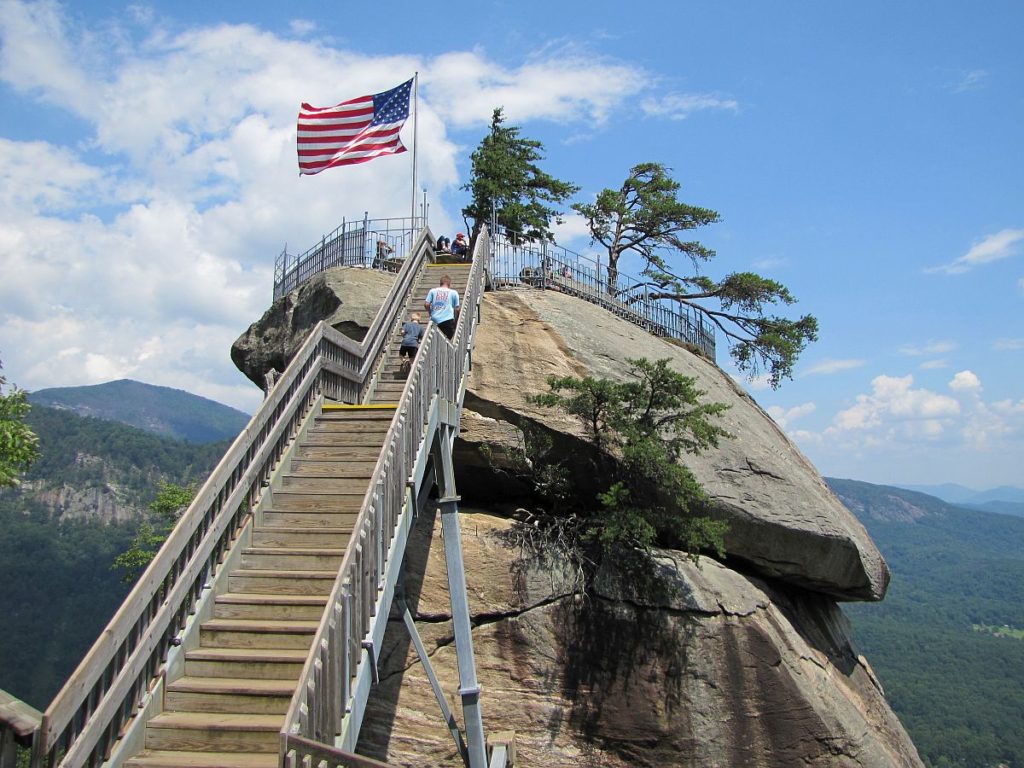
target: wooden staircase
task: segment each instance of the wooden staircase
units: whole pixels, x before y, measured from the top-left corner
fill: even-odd
[[[451,287],[458,292],[460,299],[465,296],[471,264],[428,265],[421,270],[410,294],[412,299],[408,302],[402,322],[408,320],[412,313],[418,313],[424,326],[429,318],[429,313],[424,310],[423,300],[430,289],[438,286],[441,275],[448,275],[451,279]],[[397,402],[406,382],[401,374],[401,363],[398,353],[401,342],[401,336],[396,336],[388,343],[377,384],[368,402],[375,403]]]
[[[136,768],[266,768],[279,765],[279,734],[346,549],[371,476],[405,382],[398,354],[400,335],[388,341],[374,391],[364,406],[327,405],[298,445],[280,482],[271,491],[271,501],[236,567],[227,574],[227,590],[216,597],[213,617],[201,623],[199,646],[185,652],[184,675],[166,684],[162,712],[145,723],[144,750],[124,764]],[[471,265],[429,265],[422,269],[410,292],[403,321],[415,312],[426,322],[423,299],[444,273],[452,278],[452,287],[464,297]]]
[[[215,598],[214,617],[201,624],[199,647],[185,653],[185,675],[166,685],[162,712],[146,724],[145,750],[126,764],[139,768],[271,766],[278,765],[279,733],[343,556],[373,468],[394,413],[393,407],[326,407],[297,450],[259,525],[253,529],[250,546],[242,552],[240,565],[227,574],[228,590]]]

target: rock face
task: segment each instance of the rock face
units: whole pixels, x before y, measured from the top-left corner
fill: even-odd
[[[672,368],[694,378],[708,400],[727,403],[730,407],[720,422],[735,438],[721,441],[719,448],[685,460],[713,501],[715,513],[730,523],[725,545],[731,557],[740,558],[763,575],[846,599],[881,599],[890,578],[884,561],[860,522],[834,496],[815,469],[755,402],[716,366],[670,342],[655,337],[588,302],[549,291],[489,293],[485,298],[467,397],[467,408],[494,421],[469,418],[463,438],[467,444],[458,465],[463,472],[487,470],[488,454],[474,454],[468,444],[508,446],[509,426],[541,425],[566,446],[561,452],[568,456],[583,449],[578,422],[527,403],[526,395],[547,391],[546,377],[591,375],[622,380],[628,370],[627,358],[670,359]]]
[[[643,766],[909,767],[922,765],[909,738],[889,708],[868,665],[851,647],[845,618],[831,598],[797,589],[773,586],[703,558],[698,567],[680,553],[662,550],[642,586],[618,572],[601,571],[588,598],[579,593],[564,563],[525,558],[509,539],[510,521],[463,509],[462,531],[470,605],[474,618],[473,639],[486,732],[515,729],[519,765],[636,767]],[[391,621],[382,657],[381,682],[372,694],[358,751],[396,765],[461,766],[425,675],[399,620]],[[425,515],[409,545],[407,592],[431,660],[456,713],[459,684],[439,523]]]
[[[584,301],[553,292],[529,291],[486,294],[456,453],[457,485],[465,503],[487,510],[462,516],[477,665],[487,731],[515,729],[521,765],[664,766],[922,766],[915,749],[887,703],[866,661],[855,653],[837,600],[881,600],[889,579],[887,567],[863,527],[838,501],[815,470],[756,403],[716,366],[672,343],[658,339]],[[629,358],[670,359],[673,368],[695,378],[708,399],[730,405],[721,424],[736,437],[686,462],[712,499],[715,514],[729,521],[726,565],[702,557],[699,567],[675,551],[663,551],[640,579],[619,567],[600,569],[585,596],[565,563],[530,559],[507,539],[514,523],[494,515],[524,490],[503,466],[521,445],[524,427],[550,436],[556,456],[570,465],[589,449],[576,421],[527,402],[527,394],[544,392],[548,375],[625,377]],[[453,744],[400,621],[394,620],[385,642],[380,683],[371,696],[359,751],[402,765],[459,765]],[[332,324],[347,322],[352,336],[368,325],[389,286],[368,284],[362,275],[329,275],[321,287],[293,294],[276,305],[236,343],[232,357],[254,382],[288,359],[326,307]],[[453,707],[458,684],[442,548],[431,519],[424,518],[407,555],[409,603]],[[589,478],[578,472],[573,480],[585,491]]]
[[[231,349],[231,359],[238,368],[260,388],[265,388],[267,373],[273,369],[282,372],[315,325],[322,320],[356,341],[361,341],[393,283],[396,275],[368,269],[343,268],[324,272],[272,304],[265,314],[234,342]]]

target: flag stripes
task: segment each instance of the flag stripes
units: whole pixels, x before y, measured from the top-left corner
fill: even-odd
[[[303,102],[298,116],[297,139],[297,152],[300,175],[312,175],[328,168],[365,162],[382,156],[401,153],[407,151],[400,138],[400,132],[409,114],[409,104],[413,80],[410,80],[388,91],[353,99],[331,107],[315,107]]]

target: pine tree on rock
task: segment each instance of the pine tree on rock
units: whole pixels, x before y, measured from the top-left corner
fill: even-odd
[[[703,315],[721,331],[730,344],[730,353],[739,369],[753,377],[763,370],[773,388],[777,388],[783,378],[791,378],[794,364],[808,343],[817,340],[818,322],[812,315],[804,315],[795,320],[769,313],[774,305],[792,305],[796,300],[783,284],[750,272],[736,272],[717,280],[699,274],[700,266],[714,258],[715,252],[688,236],[689,231],[720,221],[718,212],[681,202],[677,197],[680,187],[663,164],[649,162],[634,166],[619,189],[603,189],[592,203],[571,206],[586,219],[593,243],[600,243],[608,253],[607,291],[616,296],[619,258],[630,252],[644,260],[643,274],[650,279],[653,289],[646,294],[649,299],[673,299]],[[668,260],[681,256],[692,266],[692,274],[682,275]]]
[[[541,170],[537,164],[543,157],[543,143],[520,136],[520,127],[504,125],[503,108],[495,108],[490,129],[471,156],[472,166],[470,180],[463,188],[471,193],[472,201],[461,211],[467,222],[472,221],[473,242],[483,225],[491,221],[492,213],[496,214],[497,223],[508,231],[534,239],[551,240],[550,224],[560,216],[559,205],[580,189],[576,185],[557,179]]]

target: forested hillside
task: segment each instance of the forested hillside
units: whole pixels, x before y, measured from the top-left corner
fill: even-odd
[[[29,399],[34,404],[119,422],[159,435],[197,443],[211,442],[235,438],[248,421],[249,415],[211,400],[180,390],[124,379],[98,385],[43,389],[30,394]]]
[[[111,567],[114,558],[130,546],[138,516],[155,497],[158,482],[201,483],[226,450],[228,441],[198,445],[162,437],[121,424],[36,405],[28,418],[39,437],[41,454],[19,488],[0,489],[0,686],[42,710],[73,670],[121,602],[129,588]]]
[[[957,507],[916,492],[852,481],[828,479],[830,486],[865,525],[890,565],[894,576],[886,599],[878,604],[849,604],[843,608],[852,620],[861,650],[873,665],[894,707],[929,767],[993,768],[1000,765],[1016,768],[1024,766],[1024,554],[1024,519]]]

